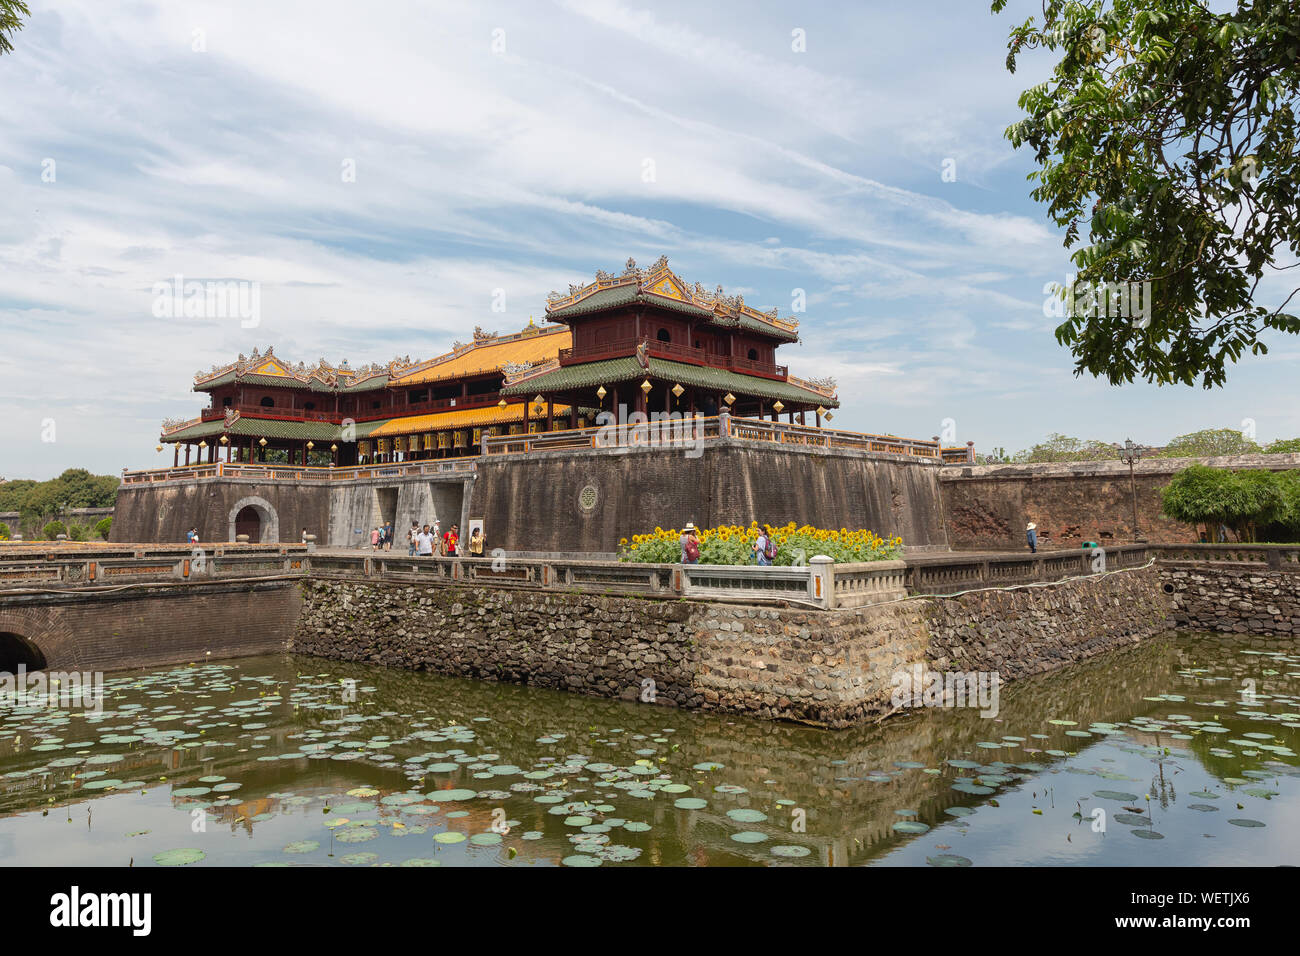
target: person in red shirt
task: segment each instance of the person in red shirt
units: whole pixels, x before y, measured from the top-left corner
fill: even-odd
[[[458,543],[458,525],[452,525],[450,529],[444,536],[444,553],[448,556],[456,556]]]

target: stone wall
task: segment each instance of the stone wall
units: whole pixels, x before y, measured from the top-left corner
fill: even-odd
[[[1287,469],[1300,467],[1300,454],[1268,455],[1259,454],[1196,459],[1145,459],[1136,463],[1131,484],[1128,466],[1118,461],[1076,462],[1023,465],[952,466],[943,468],[939,480],[948,541],[953,549],[982,550],[1025,549],[1025,527],[1030,521],[1039,525],[1040,549],[1080,547],[1081,542],[1120,543],[1133,541],[1133,485],[1136,485],[1138,527],[1145,539],[1155,542],[1185,543],[1198,541],[1193,527],[1161,517],[1161,490],[1168,485],[1175,473],[1194,463],[1233,469],[1258,468]]]
[[[973,593],[946,599],[922,599],[841,611],[812,611],[626,597],[604,597],[431,584],[388,584],[316,579],[304,583],[303,613],[292,645],[294,652],[636,700],[653,684],[655,703],[840,727],[890,712],[894,673],[919,664],[931,669],[997,671],[1004,681],[1056,668],[1168,630],[1168,609],[1153,568],[1039,587]]]
[[[698,457],[689,457],[684,450],[655,447],[545,452],[519,456],[490,456],[480,459],[468,512],[484,519],[489,545],[511,552],[613,553],[621,538],[663,527],[680,527],[689,520],[702,527],[758,521],[780,526],[789,521],[821,527],[868,529],[882,535],[900,534],[908,546],[946,548],[937,479],[941,467],[932,463],[821,448],[792,448],[721,439],[707,441]]]
[[[1300,635],[1300,573],[1296,570],[1266,570],[1257,566],[1184,562],[1160,562],[1162,588],[1171,603],[1173,618],[1178,627],[1187,629],[1273,635]]]
[[[185,542],[185,532],[196,525],[201,542],[226,542],[234,540],[230,530],[231,512],[247,503],[263,510],[261,543],[298,542],[304,527],[324,541],[330,513],[329,485],[321,482],[259,481],[222,478],[179,483],[124,485],[119,488],[110,538],[114,542],[140,543],[149,542]],[[271,535],[269,517],[273,517],[276,533]]]

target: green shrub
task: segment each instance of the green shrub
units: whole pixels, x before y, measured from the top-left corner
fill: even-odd
[[[9,540],[11,532],[7,524],[0,522],[0,540]]]
[[[83,526],[74,524],[70,526],[68,534],[70,539],[78,542],[86,540],[88,532],[87,528]]]
[[[42,537],[47,540],[54,540],[60,534],[67,534],[66,526],[60,521],[55,520],[46,524],[42,530]]]
[[[102,540],[108,541],[111,531],[112,521],[112,517],[110,516],[102,519],[94,525],[94,533],[99,536]]]

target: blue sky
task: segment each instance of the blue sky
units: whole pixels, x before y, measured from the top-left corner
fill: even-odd
[[[1056,431],[1087,438],[1162,443],[1178,433],[1254,420],[1260,440],[1300,435],[1294,388],[1300,342],[1275,338],[1272,355],[1238,364],[1224,390],[1124,386],[1077,378],[1044,310],[1043,286],[1070,273],[1058,232],[1029,197],[1030,157],[1001,138],[1021,90],[1046,76],[1047,61],[1026,59],[1014,77],[1004,70],[1006,31],[1033,8],[1019,3],[994,18],[984,2],[810,4],[593,0],[464,3],[253,0],[218,4],[136,0],[105,9],[102,0],[33,0],[33,15],[0,71],[0,476],[45,478],[77,465],[103,474],[164,463],[154,451],[161,418],[194,416],[205,400],[191,391],[194,373],[271,344],[284,359],[359,363],[440,354],[477,326],[510,332],[543,315],[546,292],[664,254],[679,274],[789,316],[795,288],[806,290],[801,343],[780,350],[794,375],[836,378],[843,407],[836,427],[929,438],[952,418],[958,441],[1018,450]],[[179,275],[260,283],[260,320],[155,318],[152,285]],[[507,311],[492,311],[499,288]]]

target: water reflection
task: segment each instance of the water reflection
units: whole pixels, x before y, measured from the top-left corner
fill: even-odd
[[[1300,659],[1281,641],[1235,635],[1174,635],[1002,688],[999,716],[983,720],[974,709],[917,711],[874,725],[838,732],[299,657],[256,658],[110,680],[103,714],[7,707],[0,719],[0,851],[13,863],[150,864],[167,851],[191,847],[203,852],[201,864],[391,864],[816,865],[945,863],[1272,864],[1300,859],[1287,826],[1300,806],[1295,747],[1300,726]],[[1096,806],[1105,810],[1103,831],[1092,818]]]

